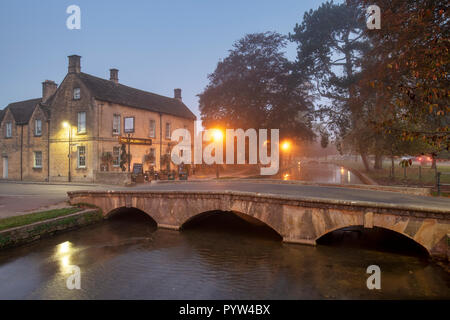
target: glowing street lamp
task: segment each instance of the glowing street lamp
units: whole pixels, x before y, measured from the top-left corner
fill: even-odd
[[[284,141],[281,146],[281,149],[286,152],[288,152],[290,150],[291,146],[290,142],[288,141]]]
[[[214,142],[218,143],[223,141],[223,134],[221,130],[219,129],[213,129],[212,135]],[[219,167],[217,163],[216,164],[216,179],[219,179]]]
[[[213,129],[213,134],[212,132],[213,139],[215,142],[219,142],[223,140],[223,134],[221,130],[217,129]]]
[[[285,142],[282,142],[281,146],[281,150],[285,153],[289,153],[291,149],[291,142],[287,140],[283,141]],[[285,165],[287,165],[287,161],[285,159]],[[287,160],[287,157],[286,158]]]

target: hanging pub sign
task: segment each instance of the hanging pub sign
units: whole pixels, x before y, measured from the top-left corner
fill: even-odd
[[[118,137],[119,143],[121,144],[125,144],[144,145],[152,145],[152,139],[140,138],[135,138],[129,137],[131,138],[125,137]]]

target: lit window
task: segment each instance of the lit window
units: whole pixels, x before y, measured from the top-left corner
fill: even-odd
[[[77,132],[80,133],[86,133],[86,112],[78,112],[78,123]]]
[[[42,121],[40,119],[36,119],[35,122],[35,136],[41,136],[42,134]]]
[[[12,122],[7,122],[6,124],[5,133],[5,137],[7,138],[11,138],[12,136]]]
[[[85,168],[86,166],[86,151],[85,146],[78,146],[77,151],[77,164],[78,168]]]
[[[165,138],[168,139],[172,138],[171,137],[171,124],[168,122],[166,122]]]
[[[113,121],[113,135],[118,135],[120,134],[121,118],[120,114],[114,114]]]
[[[113,166],[115,167],[119,167],[120,165],[120,147],[113,147]]]
[[[152,119],[150,120],[149,137],[154,138],[156,137],[156,121]]]
[[[125,117],[124,120],[124,132],[127,133],[133,133],[134,131],[134,117]]]
[[[42,152],[40,151],[35,151],[34,154],[34,168],[42,168]]]
[[[155,148],[150,148],[150,158],[152,159],[151,164],[153,164],[154,166],[156,159],[156,153]]]
[[[80,88],[74,88],[73,93],[73,99],[75,100],[79,100],[81,95],[80,92]]]

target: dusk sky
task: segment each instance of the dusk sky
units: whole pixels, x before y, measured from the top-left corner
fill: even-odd
[[[0,79],[0,110],[12,102],[41,97],[41,84],[46,78],[60,84],[67,72],[67,56],[73,54],[81,55],[82,72],[109,79],[109,68],[119,68],[119,80],[122,84],[163,95],[173,97],[173,88],[182,88],[183,101],[199,117],[197,96],[207,85],[207,75],[213,72],[219,60],[224,58],[234,42],[249,33],[274,31],[286,34],[293,31],[295,24],[301,20],[305,11],[317,8],[322,1],[281,0],[224,1],[196,0],[159,1],[154,0],[140,1],[72,1],[52,0],[40,1],[30,0],[0,1],[0,68],[2,75]],[[74,4],[81,8],[81,30],[68,30],[65,22],[69,16],[66,12],[67,7]],[[295,58],[295,45],[286,48],[290,60]]]

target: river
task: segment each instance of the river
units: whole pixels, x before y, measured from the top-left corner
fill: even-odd
[[[279,177],[285,180],[295,180],[335,184],[363,184],[363,182],[352,172],[346,168],[327,163],[319,163],[316,161],[311,160],[309,161],[305,160],[300,162],[295,166],[282,172]]]
[[[64,233],[23,246],[6,250],[0,252],[0,299],[365,299],[450,298],[449,286],[450,276],[443,269],[419,255],[401,252],[385,252],[358,246],[349,247],[345,245],[319,245],[315,247],[282,243],[276,235],[263,228],[252,227],[233,216],[225,214],[214,214],[181,232],[157,229],[153,221],[142,213],[135,214],[130,212],[99,224]],[[381,268],[381,290],[368,290],[366,284],[367,277],[366,268],[374,264]],[[66,284],[71,264],[81,268],[81,290],[68,290]],[[353,234],[346,238],[351,241]]]

